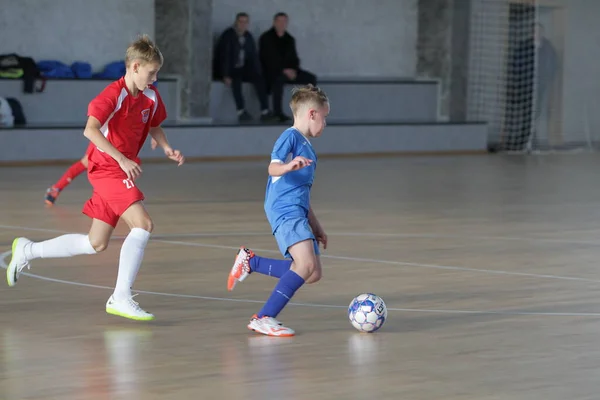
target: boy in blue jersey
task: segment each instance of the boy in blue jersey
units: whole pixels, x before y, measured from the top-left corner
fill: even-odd
[[[310,142],[311,138],[319,137],[325,127],[330,108],[326,94],[318,88],[310,86],[294,89],[290,103],[294,118],[294,125],[283,132],[274,145],[268,170],[269,175],[264,206],[267,217],[280,250],[286,260],[269,259],[257,256],[249,249],[242,247],[238,253],[228,279],[228,290],[232,291],[237,282],[241,282],[250,274],[254,272],[279,278],[277,285],[261,310],[251,318],[248,329],[270,336],[287,337],[294,335],[294,331],[275,319],[298,289],[305,283],[316,283],[321,277],[321,266],[319,247],[319,241],[326,249],[327,237],[310,205],[310,194],[317,162],[317,158]]]

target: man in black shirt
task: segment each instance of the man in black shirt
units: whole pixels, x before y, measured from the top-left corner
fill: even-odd
[[[304,85],[311,84],[316,86],[317,80],[315,75],[307,71],[300,69],[300,61],[297,54],[295,41],[294,37],[287,32],[288,18],[287,14],[280,12],[275,15],[273,19],[273,27],[261,35],[259,42],[259,52],[264,76],[273,96],[273,110],[275,114],[282,122],[289,120],[289,117],[283,113],[282,107],[283,89],[285,83],[292,83]]]
[[[259,61],[255,42],[253,37],[248,30],[249,20],[248,14],[241,12],[236,15],[235,24],[223,32],[219,39],[215,53],[215,64],[216,74],[226,85],[232,89],[240,122],[245,122],[252,119],[245,109],[244,100],[242,93],[242,82],[252,82],[259,100],[262,112],[260,120],[267,121],[272,120],[273,116],[269,110],[267,96],[265,88],[264,79],[261,74]]]

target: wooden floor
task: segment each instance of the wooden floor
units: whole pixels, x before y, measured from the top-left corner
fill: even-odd
[[[324,254],[324,279],[316,285],[303,287],[279,318],[298,332],[296,338],[280,339],[258,336],[245,329],[250,315],[258,310],[277,281],[255,274],[230,293],[225,290],[226,279],[236,248],[244,243],[262,255],[279,257],[262,209],[267,163],[190,164],[178,169],[170,165],[146,165],[140,184],[157,227],[136,284],[141,305],[158,316],[156,322],[140,323],[106,315],[103,308],[115,279],[123,226],[109,249],[98,256],[37,260],[15,288],[0,287],[0,399],[145,399],[480,399],[596,399],[600,397],[600,210],[600,155],[525,156],[499,156],[334,160],[321,160],[313,193],[313,206],[330,237],[330,247]],[[79,211],[91,190],[84,175],[63,193],[57,206],[45,209],[42,202],[43,191],[64,171],[64,167],[0,168],[0,252],[7,252],[15,235],[41,240],[66,232],[86,232],[89,222]],[[380,331],[370,335],[357,333],[346,318],[346,306],[355,295],[369,291],[380,294],[389,306],[389,319]]]

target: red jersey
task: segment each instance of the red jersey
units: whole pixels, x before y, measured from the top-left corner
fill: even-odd
[[[109,85],[95,98],[91,101],[88,107],[88,116],[94,116],[102,125],[100,130],[109,142],[126,157],[139,163],[138,155],[148,135],[150,128],[159,126],[167,118],[166,110],[157,89],[152,85],[138,93],[137,97],[133,97],[126,86],[125,79],[121,78]],[[93,145],[89,155],[89,172],[107,171],[102,175],[124,174],[115,160],[110,156]]]

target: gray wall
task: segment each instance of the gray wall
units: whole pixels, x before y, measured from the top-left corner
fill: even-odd
[[[154,0],[156,11],[156,43],[162,50],[165,60],[162,71],[167,74],[176,74],[181,78],[180,107],[180,117],[187,118],[206,117],[209,113],[209,95],[211,83],[212,29],[210,24],[212,12],[212,0]]]
[[[466,96],[468,73],[470,4],[471,0],[418,0],[417,72],[418,78],[433,78],[439,80],[439,113],[441,117],[454,121],[466,121]]]
[[[213,33],[220,32],[232,23],[235,13],[244,10],[251,14],[253,31],[257,36],[271,25],[273,13],[284,10],[291,16],[290,31],[295,35],[304,67],[318,74],[320,78],[339,77],[414,77],[416,68],[417,0],[378,0],[377,7],[359,0],[309,0],[302,2],[283,0],[257,0],[253,2],[238,0],[105,0],[96,2],[81,0],[0,0],[0,35],[6,52],[16,52],[39,59],[57,59],[67,63],[77,60],[89,61],[96,72],[109,62],[122,59],[126,45],[140,33],[149,33],[164,51],[167,60],[161,73],[178,74],[182,77],[181,110],[184,117],[200,117],[209,115],[210,64]],[[75,15],[65,24],[66,10]]]
[[[103,0],[99,1],[77,0],[0,0],[0,36],[2,44],[2,53],[16,52],[22,55],[31,56],[36,60],[49,59],[62,61],[69,64],[79,60],[91,63],[94,71],[100,70],[109,62],[123,59],[127,44],[139,34],[144,32],[154,37],[154,0]],[[74,16],[67,19],[67,13]]]
[[[587,140],[588,135],[595,141],[600,141],[600,26],[599,22],[600,12],[600,2],[585,0],[564,0],[560,3],[565,5],[566,14],[564,42],[565,49],[562,73],[563,84],[562,105],[562,123],[565,137],[572,140]],[[548,27],[559,37],[560,27]]]
[[[417,50],[417,73],[420,77],[440,79],[440,115],[448,115],[448,102],[450,82],[452,53],[452,6],[455,0],[418,0],[418,27]]]
[[[278,0],[257,0],[250,2],[242,0],[213,0],[213,31],[219,33],[232,24],[236,13],[242,11],[249,13],[251,18],[251,32],[257,37],[271,26],[273,14],[280,11],[286,12],[290,17],[289,31],[296,37],[297,45],[303,67],[314,72],[322,78],[331,77],[365,76],[414,77],[416,62],[417,15],[417,0],[378,0],[374,3],[361,0],[308,0],[300,1]]]

